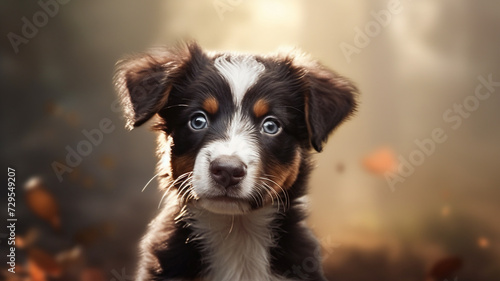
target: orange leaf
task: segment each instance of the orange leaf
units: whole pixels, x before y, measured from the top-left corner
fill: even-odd
[[[26,192],[25,191],[26,201],[28,206],[33,212],[37,216],[51,224],[54,229],[59,230],[60,228],[60,224],[59,207],[54,197],[48,190],[44,185],[41,179],[37,178],[33,178],[29,180],[25,186]]]
[[[30,279],[30,281],[47,281],[45,272],[32,261],[30,260],[28,263],[28,268]]]
[[[381,147],[368,154],[363,160],[363,166],[369,171],[375,174],[382,175],[387,172],[394,172],[397,167],[397,160],[394,152],[391,148],[387,147]]]

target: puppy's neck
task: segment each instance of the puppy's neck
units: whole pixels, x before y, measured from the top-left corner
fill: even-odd
[[[202,251],[205,257],[205,261],[208,265],[208,280],[258,281],[269,281],[273,280],[270,268],[270,248],[275,244],[273,232],[273,222],[277,215],[276,210],[276,206],[267,206],[243,215],[229,215],[217,214],[195,208],[191,209],[191,225],[195,238],[199,241],[202,246]]]

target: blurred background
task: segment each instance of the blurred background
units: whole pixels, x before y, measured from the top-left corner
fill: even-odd
[[[500,3],[494,1],[436,0],[305,1],[285,0],[135,1],[125,0],[90,1],[68,0],[14,1],[0,2],[1,51],[0,56],[1,121],[1,161],[7,183],[7,167],[15,168],[16,186],[16,274],[8,273],[6,261],[0,264],[3,280],[133,280],[138,242],[148,223],[158,211],[160,193],[154,180],[141,194],[141,190],[155,174],[155,134],[145,126],[128,133],[116,105],[111,81],[115,62],[125,55],[140,52],[154,45],[171,45],[183,38],[193,38],[209,50],[236,50],[250,52],[271,52],[282,46],[296,46],[357,83],[362,93],[358,114],[338,129],[330,139],[323,153],[314,155],[318,166],[311,179],[311,215],[309,223],[321,241],[326,275],[332,280],[500,280],[500,83]],[[1,260],[8,254],[9,229],[0,229]],[[5,184],[1,193],[1,222],[7,224],[7,188]]]

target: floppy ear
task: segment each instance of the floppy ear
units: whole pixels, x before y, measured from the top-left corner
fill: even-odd
[[[166,105],[170,91],[174,82],[181,78],[184,74],[185,64],[191,57],[192,52],[197,51],[201,52],[200,47],[193,42],[180,48],[174,49],[165,49],[167,48],[153,50],[148,53],[125,59],[117,63],[117,66],[114,78],[114,86],[120,98],[126,120],[126,128],[132,129],[145,123]]]
[[[316,151],[321,152],[323,145],[331,132],[349,116],[355,111],[356,105],[356,98],[358,91],[355,85],[347,79],[327,69],[316,63],[305,66],[306,72],[304,76],[306,80],[307,89],[305,101],[305,107],[306,121],[311,145]]]

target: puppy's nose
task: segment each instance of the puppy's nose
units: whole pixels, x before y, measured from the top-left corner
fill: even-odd
[[[246,175],[246,171],[247,167],[238,157],[234,156],[220,156],[210,163],[210,168],[209,166],[211,177],[219,184],[225,188],[236,185],[243,180]]]

